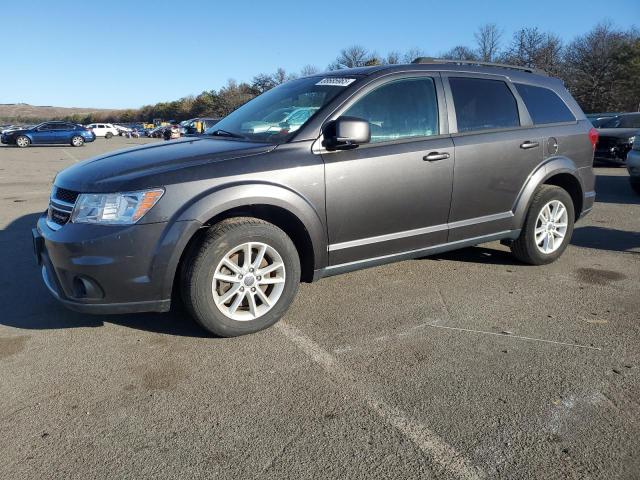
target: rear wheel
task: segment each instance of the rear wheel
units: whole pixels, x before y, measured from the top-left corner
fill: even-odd
[[[562,188],[551,185],[541,185],[536,191],[528,211],[523,228],[519,237],[511,245],[512,252],[516,258],[525,263],[536,265],[548,264],[560,257],[570,242],[573,230],[575,216],[573,202],[570,195]]]
[[[29,146],[31,142],[29,138],[25,136],[21,135],[16,138],[16,145],[21,148],[24,148]]]
[[[108,132],[105,134],[105,138],[108,139],[112,138],[113,136],[114,135],[110,132]]]
[[[82,136],[73,136],[71,140],[71,145],[75,147],[80,147],[84,144],[84,140]]]
[[[184,263],[181,282],[182,294],[186,306],[200,325],[216,335],[228,337],[256,332],[274,324],[283,316],[296,294],[300,279],[300,260],[295,246],[287,234],[273,224],[254,218],[240,217],[226,220],[210,228],[202,242],[192,248]]]

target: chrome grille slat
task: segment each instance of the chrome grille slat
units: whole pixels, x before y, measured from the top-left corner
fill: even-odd
[[[59,229],[64,225],[69,222],[75,203],[80,193],[53,186],[52,192],[47,213],[47,223],[49,227],[55,230]]]

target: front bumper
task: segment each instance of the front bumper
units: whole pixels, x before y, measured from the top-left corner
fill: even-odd
[[[70,309],[82,312],[102,314],[144,312],[150,311],[163,312],[170,310],[172,285],[174,271],[168,273],[175,244],[165,238],[167,223],[141,224],[119,227],[69,223],[59,230],[52,230],[46,223],[46,216],[42,216],[32,231],[34,250],[37,262],[42,268],[43,281],[54,297]],[[181,228],[186,228],[190,222],[179,222]]]

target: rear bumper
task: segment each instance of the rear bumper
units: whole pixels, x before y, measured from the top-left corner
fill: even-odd
[[[166,240],[167,223],[143,224],[121,227],[112,227],[92,225],[68,224],[56,231],[47,226],[45,215],[39,219],[36,229],[32,230],[35,259],[41,267],[43,280],[52,295],[66,307],[80,312],[101,314],[168,311],[171,303],[171,293],[175,268],[171,260],[176,245]],[[178,228],[186,228],[190,222],[179,222]]]

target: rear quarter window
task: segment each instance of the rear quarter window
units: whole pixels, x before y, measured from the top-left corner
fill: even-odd
[[[464,77],[450,77],[449,82],[453,98],[459,132],[517,127],[520,126],[519,114],[516,99],[507,85],[504,81],[498,80]]]
[[[575,117],[560,97],[552,90],[542,87],[516,83],[515,86],[525,105],[535,125],[576,121]]]

